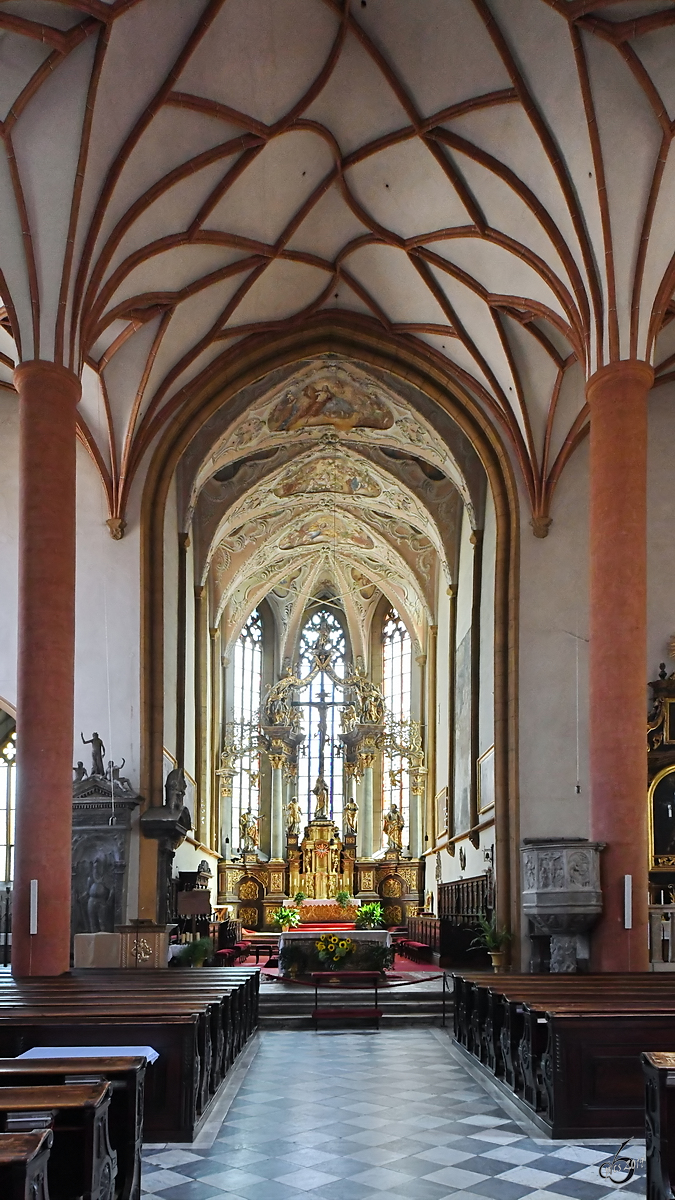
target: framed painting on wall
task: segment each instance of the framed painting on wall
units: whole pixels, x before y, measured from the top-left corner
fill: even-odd
[[[477,785],[477,801],[478,813],[481,814],[493,808],[495,803],[494,744],[478,760]]]
[[[438,791],[434,800],[436,842],[448,831],[448,806],[449,790],[446,785]]]

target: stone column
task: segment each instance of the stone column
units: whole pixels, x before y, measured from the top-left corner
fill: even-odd
[[[371,858],[373,854],[374,841],[373,818],[373,765],[375,757],[373,753],[358,752],[359,766],[362,773],[361,798],[357,831],[359,835],[359,857],[366,858]]]
[[[284,842],[283,811],[284,785],[283,770],[286,760],[285,753],[270,753],[269,756],[272,770],[271,791],[271,861],[278,861],[284,859]]]
[[[72,785],[74,699],[76,408],[80,395],[80,381],[67,369],[44,360],[21,363],[13,376],[19,396],[19,462],[20,484],[19,531],[19,615],[17,737],[17,795],[13,913],[12,971],[15,976],[58,975],[69,970],[70,952]],[[37,880],[37,932],[30,934],[30,898],[32,881]]]
[[[613,363],[600,369],[589,381],[586,388],[591,417],[590,452],[590,635],[589,656],[591,837],[607,846],[601,856],[603,914],[593,938],[592,968],[603,971],[644,971],[648,969],[648,877],[646,719],[646,508],[647,398],[654,371],[644,362],[631,360]],[[624,929],[624,876],[632,875],[632,929]]]

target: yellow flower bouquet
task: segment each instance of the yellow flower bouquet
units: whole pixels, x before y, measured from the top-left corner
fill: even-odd
[[[332,934],[324,934],[316,940],[315,947],[321,962],[332,967],[337,967],[343,959],[354,952],[356,945],[352,939]]]

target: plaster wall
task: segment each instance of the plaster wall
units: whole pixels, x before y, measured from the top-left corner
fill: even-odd
[[[479,756],[485,753],[494,743],[494,641],[495,619],[495,575],[496,523],[493,497],[488,487],[486,502],[482,557],[482,577],[480,619],[480,674],[479,697]]]
[[[0,698],[15,709],[16,701],[17,620],[18,614],[18,506],[19,502],[18,473],[18,403],[15,393],[0,389]]]
[[[589,837],[588,714],[588,515],[589,493],[588,467],[589,445],[587,438],[573,454],[557,486],[552,507],[552,523],[547,539],[535,538],[529,523],[530,512],[525,497],[521,497],[519,712],[520,837],[567,836]],[[577,719],[577,676],[579,702]]]
[[[648,578],[647,614],[648,618],[646,680],[658,678],[659,663],[665,661],[668,674],[675,670],[675,663],[668,653],[668,643],[675,631],[675,495],[672,484],[673,463],[675,442],[675,388],[672,384],[653,390],[649,402],[648,485],[648,521],[647,544]]]
[[[177,673],[177,616],[178,594],[178,535],[176,481],[173,477],[167,496],[164,527],[164,634],[163,638],[164,652],[164,747],[175,761],[176,754],[176,695]]]
[[[451,616],[450,599],[447,593],[447,583],[443,573],[439,572],[437,604],[437,623],[438,627],[436,676],[437,680],[436,695],[436,750],[434,795],[450,784],[450,699],[449,673],[452,631],[450,625]]]

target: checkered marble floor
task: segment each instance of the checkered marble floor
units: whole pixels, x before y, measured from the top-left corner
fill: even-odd
[[[480,1197],[492,1200],[600,1200],[621,1190],[627,1198],[646,1195],[643,1172],[618,1189],[601,1179],[597,1166],[612,1156],[620,1143],[566,1144],[530,1135],[452,1056],[450,1040],[438,1030],[401,1030],[374,1032],[263,1032],[258,1050],[210,1150],[187,1145],[145,1146],[141,1191],[148,1200],[380,1200],[476,1200]],[[644,1144],[636,1143],[623,1153],[644,1156]]]

